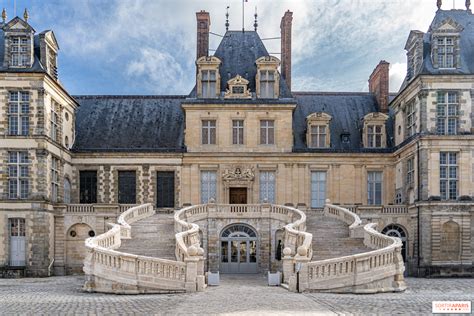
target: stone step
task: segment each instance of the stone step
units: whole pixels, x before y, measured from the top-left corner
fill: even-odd
[[[148,256],[166,259],[175,260],[175,238],[173,214],[167,214],[159,213],[150,217],[131,224],[131,229],[132,239],[122,240],[122,246],[117,250],[124,252],[130,253],[138,255]]]

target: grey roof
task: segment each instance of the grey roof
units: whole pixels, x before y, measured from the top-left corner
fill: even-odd
[[[22,72],[39,73],[37,72],[46,73],[45,69],[40,61],[39,39],[39,35],[34,35],[34,61],[32,67],[24,68],[11,68],[3,67],[4,57],[4,50],[5,48],[4,41],[5,40],[4,35],[3,26],[0,22],[0,72]]]
[[[145,152],[149,151],[158,152],[184,152],[184,115],[180,104],[186,96],[76,96],[76,100],[80,105],[77,110],[76,117],[76,137],[73,150],[77,152],[129,151]]]
[[[227,31],[214,54],[214,56],[220,59],[222,63],[220,67],[221,85],[221,91],[225,91],[227,87],[227,81],[239,74],[244,78],[249,81],[248,87],[251,92],[255,92],[256,88],[255,77],[257,73],[256,60],[261,57],[266,56],[270,56],[265,47],[257,32],[253,31]],[[280,98],[291,98],[291,93],[285,81],[282,77],[280,83]],[[189,97],[196,97],[195,87]]]
[[[367,149],[362,147],[362,137],[363,119],[366,114],[378,111],[377,102],[374,95],[369,93],[340,93],[336,92],[332,93],[314,92],[292,92],[297,101],[297,106],[294,112],[293,121],[294,143],[294,151],[299,152],[324,152],[328,151],[345,152],[371,152],[390,151],[389,147],[392,146],[393,129],[391,119],[387,122],[388,148],[383,149]],[[330,131],[331,147],[324,149],[314,149],[308,148],[306,141],[306,133],[307,129],[306,116],[316,112],[324,112],[332,116],[330,123]],[[341,142],[341,134],[349,134],[350,140],[349,144]]]
[[[433,20],[427,32],[423,36],[423,63],[421,68],[417,74],[425,75],[448,74],[474,74],[474,16],[471,11],[463,10],[438,10],[435,15]],[[438,69],[433,66],[431,55],[431,42],[432,30],[448,19],[452,20],[461,26],[463,29],[460,34],[460,67],[456,69]],[[401,92],[408,84],[410,80],[406,77],[400,89]]]

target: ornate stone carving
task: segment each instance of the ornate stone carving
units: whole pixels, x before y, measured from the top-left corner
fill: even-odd
[[[241,181],[253,181],[255,176],[253,168],[244,168],[237,166],[238,167],[227,169],[225,169],[222,178],[226,181],[240,180]]]

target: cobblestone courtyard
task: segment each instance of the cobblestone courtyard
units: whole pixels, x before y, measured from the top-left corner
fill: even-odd
[[[304,314],[365,314],[431,314],[431,301],[436,300],[474,300],[474,279],[407,279],[409,288],[405,293],[368,295],[305,294],[288,293],[284,288],[266,286],[264,277],[258,276],[232,276],[226,275],[222,278],[220,286],[208,288],[205,292],[191,294],[169,295],[117,295],[93,294],[82,292],[83,276],[18,279],[0,279],[0,315],[25,314],[31,315],[112,314],[230,314],[275,315]]]

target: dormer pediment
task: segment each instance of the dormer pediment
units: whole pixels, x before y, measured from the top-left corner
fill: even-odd
[[[214,66],[218,66],[222,63],[220,59],[214,56],[201,56],[196,62],[196,64],[201,66],[204,65]]]
[[[44,38],[48,45],[56,52],[59,50],[59,46],[53,31],[49,30],[41,33],[40,32],[40,36],[44,36]]]
[[[277,57],[271,56],[262,56],[256,60],[256,64],[259,65],[269,65],[278,67],[280,65],[280,61]]]
[[[423,38],[424,33],[418,30],[411,30],[405,45],[405,47],[404,49],[408,51],[409,50],[418,42]]]
[[[388,115],[385,114],[381,112],[372,112],[365,115],[363,120],[365,121],[363,122],[379,122],[383,123],[389,118]]]
[[[451,18],[447,18],[434,26],[432,28],[430,31],[433,33],[458,33],[462,32],[464,28],[458,23]]]
[[[15,17],[3,27],[4,32],[17,32],[19,31],[30,32],[34,33],[35,31],[29,24],[20,18],[19,17]]]
[[[240,99],[246,99],[251,98],[251,94],[248,88],[249,81],[239,75],[238,75],[228,81],[228,88],[225,93],[225,98]]]
[[[307,122],[315,122],[319,121],[324,122],[330,122],[328,121],[332,120],[332,116],[324,112],[314,112],[316,113],[312,113],[306,117]]]

